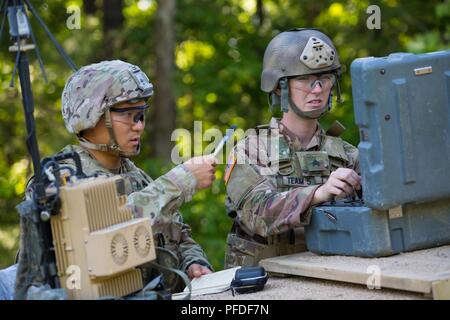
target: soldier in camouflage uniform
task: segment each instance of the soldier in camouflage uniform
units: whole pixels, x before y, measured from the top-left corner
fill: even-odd
[[[271,108],[275,105],[281,105],[283,115],[281,120],[273,118],[269,124],[257,127],[255,133],[248,135],[238,143],[231,153],[225,175],[225,181],[227,188],[227,206],[230,216],[235,217],[232,229],[227,238],[227,249],[225,255],[225,268],[257,265],[261,259],[274,256],[289,254],[306,250],[303,226],[308,224],[313,206],[330,200],[336,197],[345,197],[360,189],[360,181],[357,149],[337,136],[325,133],[318,122],[318,118],[331,109],[332,87],[336,84],[339,102],[340,94],[337,81],[340,75],[339,56],[331,40],[323,33],[313,29],[295,29],[281,33],[272,39],[265,51],[261,81],[262,90],[268,93],[271,100]]]
[[[72,75],[67,82],[62,95],[62,113],[67,129],[78,136],[79,145],[65,147],[63,151],[75,150],[80,155],[83,172],[87,175],[95,174],[108,176],[121,175],[125,181],[128,198],[127,205],[131,207],[135,218],[150,217],[156,245],[165,248],[166,255],[158,254],[158,261],[186,272],[191,279],[211,272],[212,268],[200,246],[192,239],[190,227],[183,222],[179,209],[182,204],[191,200],[196,190],[209,187],[214,179],[215,161],[212,157],[194,158],[174,168],[154,181],[128,158],[139,153],[140,147],[140,138],[145,126],[144,113],[148,106],[145,101],[153,95],[153,87],[146,75],[138,67],[119,60],[102,62],[83,67]],[[15,299],[25,299],[30,286],[35,287],[42,283],[42,275],[39,271],[39,245],[35,238],[37,234],[36,225],[29,220],[21,216],[21,239],[19,265],[16,280]],[[31,197],[34,185],[30,184],[27,190],[27,197]],[[175,286],[173,280],[177,277],[171,277],[169,287]],[[71,160],[67,160],[66,165],[75,167]]]

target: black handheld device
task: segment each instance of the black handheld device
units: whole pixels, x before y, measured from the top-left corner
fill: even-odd
[[[268,279],[268,275],[264,268],[260,266],[254,267],[242,267],[236,271],[235,276],[231,283],[231,290],[234,297],[235,292],[240,293],[238,294],[249,293],[259,291],[263,289]]]

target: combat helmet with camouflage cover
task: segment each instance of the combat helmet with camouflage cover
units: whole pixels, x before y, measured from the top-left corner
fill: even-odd
[[[263,70],[261,76],[261,89],[265,92],[269,93],[271,100],[270,107],[280,104],[283,112],[288,112],[289,105],[296,114],[301,117],[313,119],[318,118],[331,109],[331,93],[327,104],[323,108],[311,111],[302,111],[292,100],[289,93],[288,80],[291,77],[305,75],[329,73],[333,74],[334,80],[337,84],[337,88],[338,102],[340,102],[340,91],[338,79],[340,75],[340,71],[341,67],[338,53],[332,41],[323,33],[315,29],[310,29],[296,28],[280,33],[271,40],[266,49],[263,60]],[[274,92],[278,87],[281,92],[280,96]]]
[[[122,156],[132,156],[139,153],[139,146],[134,153],[123,152],[117,143],[112,126],[110,114],[110,108],[115,105],[124,102],[129,102],[133,103],[142,100],[146,100],[153,95],[153,87],[145,73],[139,67],[120,60],[115,60],[111,61],[105,61],[85,66],[74,73],[68,80],[62,94],[62,114],[68,131],[77,135],[81,145],[90,149],[105,151],[111,151]],[[105,125],[108,129],[110,138],[109,144],[95,144],[88,141],[81,136],[82,131],[90,128],[94,128],[103,115],[105,115]]]

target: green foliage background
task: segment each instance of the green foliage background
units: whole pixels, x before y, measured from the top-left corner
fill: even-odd
[[[354,124],[349,67],[354,58],[369,56],[384,56],[394,52],[423,52],[449,49],[450,29],[450,4],[448,0],[410,1],[391,0],[369,1],[263,0],[264,18],[261,22],[256,13],[256,0],[178,0],[174,26],[176,33],[176,73],[173,82],[177,104],[177,127],[192,130],[194,121],[203,120],[203,130],[214,127],[224,130],[234,123],[245,130],[270,119],[266,96],[258,89],[264,49],[272,37],[281,31],[296,27],[319,27],[335,41],[343,67],[342,87],[344,102],[323,119],[322,123],[326,127],[335,119],[339,119],[347,128],[343,138],[356,145],[358,141],[358,131]],[[6,26],[0,46],[0,268],[12,264],[19,244],[18,217],[14,208],[21,200],[27,178],[32,172],[25,144],[26,133],[23,116],[21,96],[17,80],[14,88],[9,87],[15,58],[7,51],[10,44]],[[31,75],[36,108],[35,113],[41,156],[47,156],[76,141],[66,131],[60,115],[60,95],[66,79],[71,73],[37,23],[31,20],[44,60],[49,82],[45,84],[36,61],[32,56]],[[195,239],[203,246],[217,271],[222,269],[226,235],[231,225],[224,208],[225,191],[222,178],[224,165],[218,168],[217,180],[211,189],[199,192],[190,203],[183,206],[182,211],[186,221],[191,225]],[[89,16],[81,12],[81,30],[71,30],[66,27],[67,7],[72,4],[82,8],[82,1],[69,1],[55,0],[42,2],[32,1],[43,19],[78,66],[98,61],[102,55],[102,10]],[[124,27],[115,35],[120,47],[113,56],[141,66],[152,79],[154,74],[154,37],[153,22],[157,6],[156,1],[139,1],[125,0],[123,13],[125,17]],[[135,161],[154,178],[165,172],[174,165],[148,157],[152,147],[144,142],[150,140],[144,136],[143,152]],[[366,26],[367,6],[377,4],[381,10],[381,30],[369,30]]]

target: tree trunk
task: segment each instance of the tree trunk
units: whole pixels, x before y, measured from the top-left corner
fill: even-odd
[[[258,19],[258,23],[260,27],[263,25],[264,21],[264,13],[263,0],[257,0],[257,7],[256,11]]]
[[[158,0],[158,7],[155,19],[155,48],[156,52],[155,71],[155,88],[154,105],[151,124],[152,155],[160,158],[169,161],[172,147],[171,135],[176,125],[176,106],[172,86],[172,80],[174,65],[175,34],[174,29],[175,0]]]
[[[84,12],[88,15],[95,15],[96,11],[97,11],[97,7],[96,2],[95,0],[83,0],[83,4]]]
[[[121,38],[119,35],[123,26],[124,21],[123,10],[123,0],[103,0],[103,47],[101,55],[101,58],[105,60],[115,58],[115,52],[117,52],[121,45]]]

